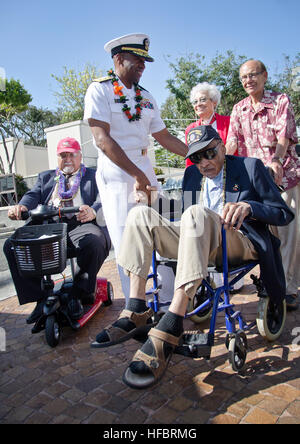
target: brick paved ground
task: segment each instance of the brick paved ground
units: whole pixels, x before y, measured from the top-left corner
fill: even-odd
[[[113,284],[116,298],[112,306],[100,309],[97,315],[78,333],[66,328],[61,343],[52,350],[46,343],[43,332],[36,335],[31,335],[31,327],[24,321],[33,308],[34,303],[19,307],[16,296],[0,302],[0,326],[5,329],[7,342],[6,351],[0,353],[0,422],[13,424],[20,423],[37,423],[138,424],[151,424],[256,423],[300,423],[300,310],[287,315],[286,327],[280,339],[274,343],[267,343],[257,332],[256,328],[247,335],[250,349],[248,353],[246,368],[242,376],[233,372],[227,358],[228,353],[224,343],[225,334],[224,319],[220,317],[211,360],[192,359],[174,355],[164,378],[156,387],[141,392],[127,388],[122,381],[122,374],[139,344],[133,340],[103,351],[90,348],[90,343],[101,329],[116,318],[124,303],[114,260],[103,264],[101,275],[109,278]],[[245,285],[241,295],[236,295],[232,300],[251,321],[255,318],[257,303],[253,285]],[[186,321],[185,328],[196,329],[190,321]],[[299,337],[298,346],[291,341],[297,341],[297,333]],[[201,327],[207,329],[207,323]]]

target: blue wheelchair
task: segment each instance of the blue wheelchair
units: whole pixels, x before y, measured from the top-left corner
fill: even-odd
[[[227,334],[225,342],[228,352],[228,358],[233,370],[239,372],[243,370],[246,360],[248,346],[246,333],[256,325],[260,335],[269,341],[275,341],[280,335],[284,327],[286,316],[286,306],[285,301],[277,305],[273,304],[266,292],[260,279],[253,275],[250,276],[257,288],[259,300],[256,321],[249,323],[244,319],[241,312],[234,310],[234,305],[230,301],[230,292],[235,284],[260,263],[256,261],[252,261],[233,268],[229,268],[227,255],[226,234],[224,227],[222,227],[222,253],[223,265],[222,269],[208,267],[209,276],[203,280],[194,297],[189,303],[187,317],[198,324],[211,317],[208,333],[188,332],[182,336],[182,343],[177,346],[175,352],[189,357],[210,359],[211,352],[214,342],[217,314],[224,311]],[[161,307],[170,303],[159,303],[159,288],[157,280],[157,268],[159,264],[154,250],[152,260],[152,273],[148,274],[148,279],[153,279],[153,287],[145,294],[152,297],[148,302],[158,319],[164,314],[160,311]],[[222,272],[224,283],[216,288],[213,281],[213,274]],[[163,264],[176,267],[176,262],[167,260]]]

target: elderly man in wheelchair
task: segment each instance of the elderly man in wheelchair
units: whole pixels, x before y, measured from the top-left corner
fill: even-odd
[[[152,208],[145,206],[138,207],[129,212],[118,262],[130,275],[131,281],[130,298],[125,310],[121,313],[119,319],[99,333],[93,346],[104,347],[120,343],[145,331],[149,331],[147,340],[136,354],[123,376],[124,382],[132,388],[146,388],[155,384],[163,375],[183,332],[183,322],[189,299],[195,295],[196,290],[207,275],[208,264],[222,265],[222,226],[226,229],[228,263],[234,265],[255,260],[260,262],[261,276],[267,293],[274,306],[282,303],[285,293],[285,282],[279,249],[279,242],[268,229],[268,224],[277,225],[287,225],[293,218],[293,213],[285,204],[271,177],[260,160],[252,158],[241,158],[225,155],[225,147],[218,133],[210,126],[200,126],[190,130],[187,138],[189,150],[187,156],[195,164],[186,170],[183,182],[184,202],[184,211],[180,222],[171,222],[163,218]],[[147,307],[145,299],[146,280],[150,268],[153,248],[163,257],[178,259],[173,298],[168,310],[155,326],[152,320],[152,310]]]

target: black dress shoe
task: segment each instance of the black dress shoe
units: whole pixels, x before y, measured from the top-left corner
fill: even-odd
[[[297,294],[290,294],[286,295],[286,303],[287,311],[291,311],[296,310],[298,309],[299,305],[297,298]]]
[[[34,309],[30,315],[26,320],[26,323],[29,324],[35,323],[43,314],[43,308],[45,300],[43,299],[39,301],[38,301],[35,308]]]
[[[87,305],[93,305],[95,301],[95,295],[92,293],[88,294],[86,293],[82,295],[81,295],[80,299],[82,303],[82,304]]]
[[[81,303],[80,300],[72,298],[68,303],[68,313],[71,319],[76,320],[80,319],[82,316],[84,311]]]

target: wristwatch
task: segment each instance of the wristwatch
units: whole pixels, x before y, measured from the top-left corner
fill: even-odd
[[[275,162],[273,161],[280,163],[282,166],[283,164],[283,158],[282,158],[278,156],[273,156],[272,158],[272,162]]]

